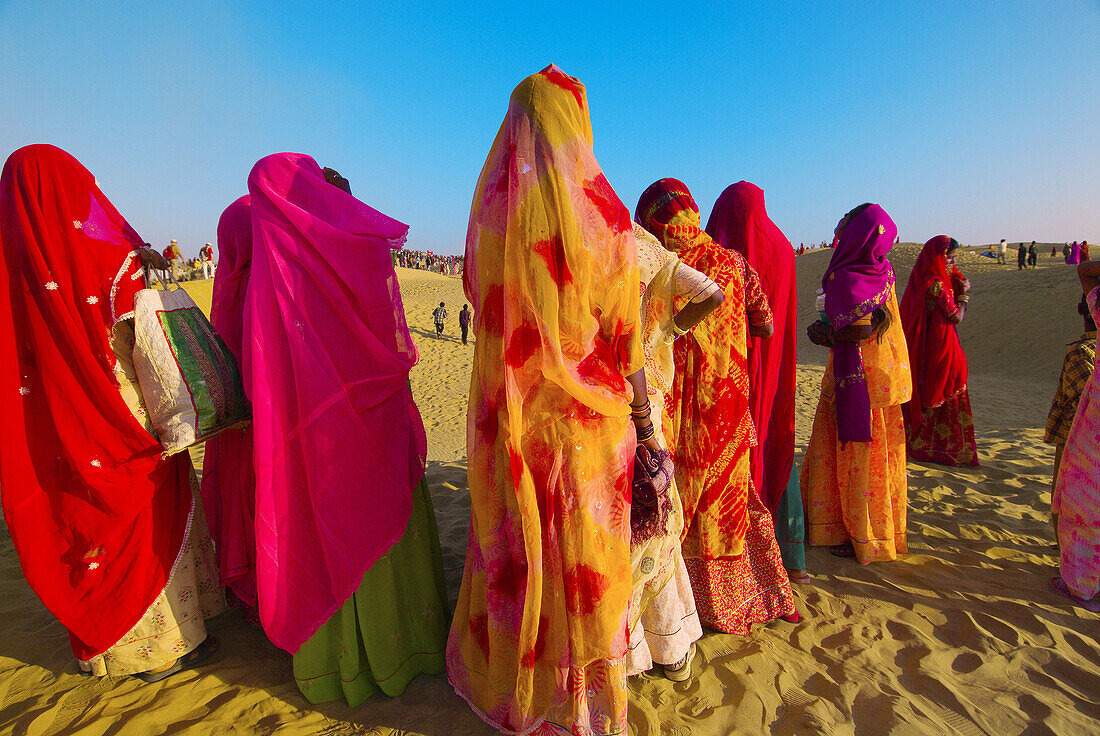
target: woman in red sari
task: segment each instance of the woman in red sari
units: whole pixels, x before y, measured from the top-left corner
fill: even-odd
[[[96,675],[134,675],[151,682],[202,660],[213,651],[202,619],[220,610],[201,510],[193,501],[193,473],[187,452],[165,459],[147,421],[132,362],[134,296],[145,286],[142,264],[162,268],[165,260],[152,253],[98,187],[91,173],[69,154],[51,145],[32,145],[15,151],[6,162],[0,182],[0,387],[4,415],[0,421],[0,486],[5,520],[27,581],[49,611],[68,629],[70,642],[82,670]]]
[[[242,428],[232,428],[206,441],[202,482],[202,496],[213,538],[217,541],[217,559],[221,583],[229,588],[244,606],[249,620],[259,625],[256,581],[255,512],[255,478],[253,466],[253,428],[250,424]],[[245,195],[232,203],[223,213],[218,224],[219,261],[212,294],[211,323],[240,363],[243,352],[243,315],[252,260],[252,231],[251,198]]]
[[[965,316],[970,285],[955,266],[954,255],[959,245],[958,241],[943,234],[931,239],[925,244],[910,276],[900,307],[902,322],[908,346],[913,383],[912,399],[903,406],[909,458],[954,466],[977,466],[978,462],[973,421],[967,388],[967,360],[959,339],[956,327]]]
[[[773,313],[774,337],[750,336],[748,362],[751,412],[759,442],[749,451],[753,485],[775,522],[775,532],[785,566],[792,582],[807,582],[804,542],[804,516],[794,459],[794,428],[796,381],[797,308],[794,248],[767,214],[763,190],[753,184],[743,181],[728,186],[715,203],[706,230],[717,243],[740,253],[759,274],[762,287]]]
[[[773,520],[752,486],[748,453],[757,440],[750,411],[747,360],[747,335],[769,336],[772,332],[772,315],[756,274],[739,253],[719,247],[700,227],[699,209],[684,183],[667,177],[654,183],[641,196],[634,216],[637,222],[654,235],[686,265],[708,276],[723,289],[724,303],[674,346],[675,378],[665,404],[664,433],[676,464],[676,479],[684,511],[683,552],[702,622],[708,627],[728,633],[747,634],[752,624],[783,617],[798,620],[792,592],[775,539]]]

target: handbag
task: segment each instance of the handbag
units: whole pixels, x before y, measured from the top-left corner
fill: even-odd
[[[134,327],[135,335],[134,366],[148,415],[166,456],[181,452],[229,428],[244,425],[251,417],[251,406],[245,394],[237,361],[225,343],[216,333],[210,322],[183,288],[170,276],[163,289],[147,288],[137,292],[134,301]]]
[[[674,476],[674,467],[670,453],[664,450],[651,451],[639,445],[635,454],[632,485],[632,498],[630,516],[632,546],[636,546],[667,533],[667,523],[672,510],[671,498],[667,492]],[[648,457],[648,461],[642,457],[644,452]]]

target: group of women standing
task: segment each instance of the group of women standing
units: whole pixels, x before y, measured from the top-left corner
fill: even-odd
[[[965,315],[970,283],[952,266],[957,241],[941,235],[926,243],[899,306],[889,254],[898,230],[881,206],[865,204],[843,216],[823,286],[821,317],[808,334],[831,352],[800,480],[793,460],[796,311],[793,247],[767,216],[762,190],[744,181],[725,189],[703,230],[697,203],[682,181],[662,178],[643,192],[632,219],[595,160],[585,87],[553,65],[518,85],[477,184],[467,235],[464,282],[478,333],[467,414],[471,527],[461,590],[451,622],[430,495],[424,480],[426,435],[407,380],[418,353],[407,328],[390,252],[403,244],[408,227],[353,198],[348,181],[303,154],[276,154],[260,160],[247,178],[248,194],[227,207],[218,226],[220,258],[211,319],[240,364],[254,415],[249,428],[228,430],[208,442],[200,504],[187,454],[162,458],[132,374],[132,304],[152,255],[75,158],[51,146],[29,146],[11,155],[0,180],[0,302],[12,308],[0,325],[0,389],[21,401],[0,426],[0,470],[6,519],[29,582],[69,632],[81,668],[96,674],[140,674],[151,680],[196,663],[213,650],[202,620],[223,608],[218,578],[276,645],[293,654],[295,679],[309,701],[343,698],[353,706],[378,690],[394,696],[419,672],[446,672],[455,689],[487,723],[506,733],[622,733],[627,727],[627,677],[660,664],[669,679],[687,680],[702,626],[738,635],[774,619],[799,621],[790,583],[807,580],[804,544],[826,545],[865,564],[906,552],[906,454],[938,463],[977,464],[964,357],[955,327]],[[638,524],[639,489],[655,491],[651,516]],[[1076,509],[1067,489],[1055,501]]]
[[[426,439],[407,381],[418,355],[405,321],[389,250],[402,244],[408,227],[352,198],[347,181],[301,154],[278,154],[261,159],[248,177],[249,194],[230,205],[219,222],[220,266],[213,301],[212,320],[240,364],[254,415],[248,429],[229,429],[208,442],[201,501],[188,453],[165,457],[152,429],[134,366],[133,300],[145,285],[143,266],[163,267],[81,165],[58,147],[34,144],[11,154],[0,178],[0,387],[9,396],[0,428],[0,483],[6,521],[30,586],[67,630],[82,672],[99,675],[131,675],[153,682],[202,661],[217,648],[203,621],[224,609],[224,583],[276,645],[293,654],[295,678],[304,695],[313,702],[341,697],[355,705],[377,690],[398,695],[417,672],[442,672],[448,615],[434,516],[424,479]]]

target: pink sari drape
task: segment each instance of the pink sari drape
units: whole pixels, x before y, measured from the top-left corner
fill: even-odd
[[[750,407],[759,442],[750,451],[753,483],[763,503],[774,517],[790,476],[793,463],[796,370],[797,312],[794,251],[789,241],[767,215],[763,191],[753,184],[743,181],[728,187],[715,203],[706,230],[720,245],[740,252],[757,272],[773,313],[774,335],[768,339],[749,336],[748,368],[750,391]]]
[[[270,155],[256,163],[248,179],[253,218],[253,260],[244,313],[243,375],[253,403],[256,489],[256,574],[260,618],[271,641],[292,654],[351,596],[372,564],[400,538],[406,528],[412,504],[411,489],[423,477],[426,449],[424,427],[408,386],[408,374],[419,357],[406,323],[389,249],[403,245],[408,228],[325,181],[321,168],[307,155],[286,153]]]
[[[215,543],[220,579],[242,601],[252,608],[257,606],[255,567],[256,550],[254,524],[255,486],[252,427],[227,430],[206,442],[201,490],[210,532]],[[250,197],[246,195],[233,202],[224,212],[218,224],[219,263],[213,288],[211,323],[240,363],[242,354],[243,313],[252,260],[252,226]]]

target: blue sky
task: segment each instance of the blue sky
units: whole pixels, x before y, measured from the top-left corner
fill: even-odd
[[[706,218],[716,196],[729,184],[744,178],[764,188],[771,217],[794,243],[825,240],[844,211],[863,201],[879,202],[894,216],[903,240],[922,241],[941,232],[972,241],[1100,239],[1100,2],[956,2],[742,3],[697,4],[689,11],[667,3],[344,3],[327,9],[316,3],[0,3],[0,149],[4,156],[25,143],[54,142],[81,160],[140,234],[157,246],[175,236],[189,256],[214,236],[220,211],[244,191],[251,164],[268,153],[287,150],[307,153],[348,176],[357,197],[410,225],[410,247],[461,253],[473,188],[516,83],[553,61],[588,87],[597,157],[623,201],[632,209],[641,191],[656,178],[673,175],[689,184]]]

